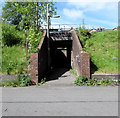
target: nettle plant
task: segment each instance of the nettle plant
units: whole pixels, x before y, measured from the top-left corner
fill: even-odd
[[[18,75],[19,85],[21,87],[30,86],[32,82],[32,81],[29,75],[21,74]]]

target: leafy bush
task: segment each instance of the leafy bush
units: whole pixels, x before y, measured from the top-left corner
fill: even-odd
[[[87,79],[86,76],[78,76],[74,82],[76,85],[81,86],[101,86],[99,85],[105,86],[109,86],[107,85],[112,86],[119,86],[120,84],[120,82],[113,81],[105,79],[101,80],[98,80],[97,82],[97,80],[93,78],[91,79]]]
[[[75,81],[74,84],[75,82],[75,84],[80,86],[85,85],[85,83],[89,80],[85,77],[87,76],[78,76]]]
[[[21,83],[18,85],[22,87],[31,85],[31,79],[29,75],[19,74],[18,77],[19,82]]]
[[[91,36],[91,35],[87,29],[84,28],[86,27],[80,27],[78,31],[78,35],[83,47],[85,46],[86,42]]]
[[[36,31],[32,28],[30,28],[27,32],[27,37],[29,41],[29,52],[37,52],[38,50],[38,46],[43,35],[44,34],[40,31],[38,32]]]
[[[4,45],[11,46],[15,45],[20,43],[21,39],[19,34],[18,36],[18,33],[19,31],[15,29],[15,26],[8,23],[3,22],[2,27],[2,41]]]

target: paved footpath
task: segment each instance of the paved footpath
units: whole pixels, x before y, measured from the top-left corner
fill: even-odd
[[[2,89],[2,97],[3,101],[2,108],[2,115],[5,116],[118,116],[118,87],[91,87],[81,86],[77,86],[73,85],[74,77],[68,72],[63,75],[58,80],[50,81],[45,84],[41,86],[25,87],[15,87],[17,88],[7,87]]]

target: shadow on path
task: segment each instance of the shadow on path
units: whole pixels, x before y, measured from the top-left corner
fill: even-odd
[[[68,69],[70,68],[55,68],[49,71],[51,72],[48,73],[46,77],[46,81],[56,80],[60,78],[58,77],[60,77],[65,73],[70,70]],[[65,76],[65,75],[64,74],[64,76]]]

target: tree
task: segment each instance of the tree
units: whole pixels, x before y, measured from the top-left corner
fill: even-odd
[[[5,5],[5,7],[3,7],[2,18],[5,19],[3,20],[15,25],[19,25],[19,23],[22,19],[21,15],[22,17],[22,15],[16,11],[16,8],[14,2],[13,3],[11,2],[7,2]]]
[[[6,2],[5,6],[3,7],[3,11],[2,16],[4,20],[10,23],[15,25],[20,28],[23,29],[31,27],[31,26],[36,28],[36,29],[42,25],[46,20],[46,9],[47,3],[45,2]],[[56,12],[56,8],[54,7],[55,3],[49,2],[49,9],[50,15],[54,15]]]

